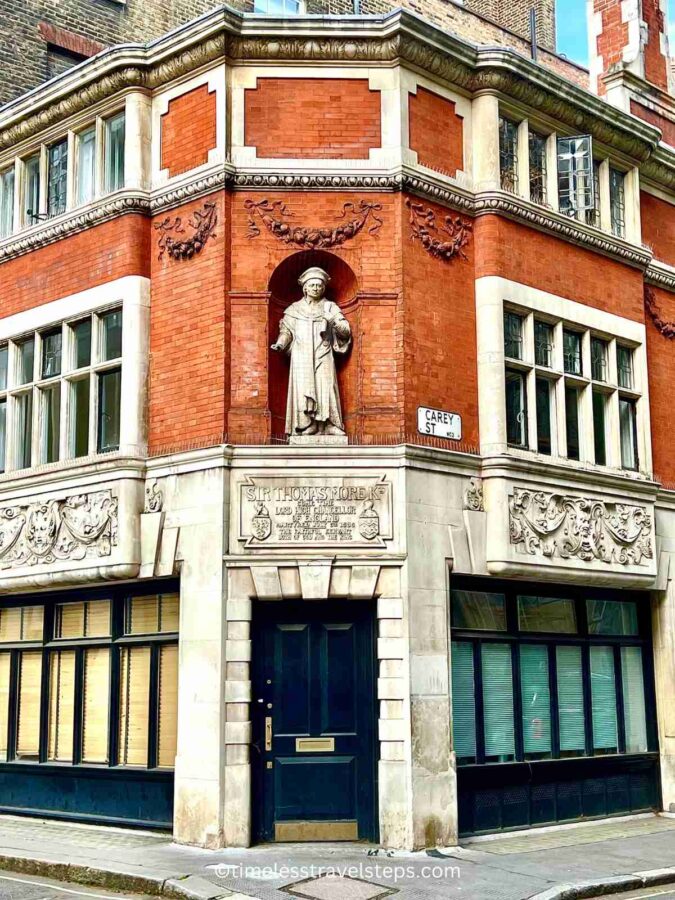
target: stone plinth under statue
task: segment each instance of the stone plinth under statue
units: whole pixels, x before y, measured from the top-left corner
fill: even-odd
[[[299,282],[303,289],[303,298],[287,307],[281,321],[277,340],[272,346],[273,350],[289,353],[291,359],[285,429],[291,443],[347,444],[347,437],[344,430],[334,354],[346,354],[351,343],[351,332],[349,324],[337,305],[325,298],[325,289],[331,278],[322,268],[312,267],[300,275]]]

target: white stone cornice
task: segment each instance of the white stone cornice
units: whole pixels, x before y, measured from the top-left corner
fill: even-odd
[[[675,268],[653,258],[645,272],[645,282],[675,293]]]

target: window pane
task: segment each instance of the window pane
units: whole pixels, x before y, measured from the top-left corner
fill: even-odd
[[[16,756],[21,759],[38,759],[39,755],[40,712],[41,700],[42,651],[35,652],[25,652],[21,654],[20,662],[18,695],[19,699]]]
[[[624,173],[610,166],[609,172],[610,204],[611,228],[614,236],[625,237],[625,178]]]
[[[626,752],[647,752],[648,748],[646,725],[645,697],[643,672],[642,651],[640,647],[621,647],[622,686],[624,713]]]
[[[574,601],[570,599],[564,599],[530,596],[518,596],[518,614],[520,630],[530,632],[540,632],[570,634],[576,633],[577,629]]]
[[[75,356],[74,362],[75,368],[79,368],[90,365],[91,361],[91,319],[86,319],[77,323],[72,326],[73,336],[74,340]]]
[[[548,647],[541,645],[529,645],[525,644],[520,646],[520,671],[522,706],[524,752],[527,759],[538,759],[551,757],[551,728]]]
[[[10,668],[11,656],[9,652],[0,653],[0,761],[7,761],[9,714],[9,694]]]
[[[551,326],[546,322],[535,321],[535,363],[540,366],[551,367],[552,361],[553,337],[553,331]]]
[[[62,364],[62,334],[60,328],[42,335],[42,378],[50,378],[61,374]]]
[[[21,342],[17,345],[18,353],[18,360],[17,383],[20,385],[32,382],[34,377],[34,339],[30,338]]]
[[[482,668],[485,754],[486,762],[507,762],[515,758],[515,736],[513,706],[513,686],[511,646],[503,644],[487,644],[482,646]]]
[[[499,125],[500,175],[502,189],[515,194],[518,190],[518,125],[500,116]]]
[[[73,753],[74,704],[75,688],[75,650],[70,650],[51,652],[49,675],[50,683],[49,696],[48,743],[47,759],[54,761],[72,761]]]
[[[595,380],[605,382],[607,381],[607,354],[608,350],[606,341],[596,338],[591,338],[591,358],[592,378]]]
[[[176,644],[161,646],[159,653],[159,666],[158,731],[158,751],[157,766],[173,768],[175,764],[177,740],[178,669],[178,648]]]
[[[617,365],[618,383],[620,387],[628,389],[633,389],[633,353],[632,349],[618,344],[617,349]]]
[[[42,421],[41,425],[42,439],[42,444],[40,456],[40,462],[47,463],[57,461],[59,457],[60,431],[60,408],[61,386],[59,382],[41,391],[40,391],[42,403]]]
[[[77,457],[87,456],[89,449],[89,419],[90,397],[90,379],[88,375],[86,378],[73,382],[71,386],[70,429],[70,452],[72,456]]]
[[[111,604],[109,600],[96,600],[94,601],[87,601],[85,607],[85,635],[88,637],[102,637],[111,635]]]
[[[575,216],[580,212],[593,208],[595,197],[593,170],[592,140],[590,136],[576,136],[567,138],[558,138],[558,173],[559,203],[560,211],[569,215]]]
[[[4,390],[7,388],[8,364],[8,347],[6,344],[0,347],[0,390]]]
[[[1,400],[0,403],[0,472],[4,472],[6,467],[6,414],[7,400]]]
[[[576,646],[556,646],[558,709],[559,713],[560,753],[561,757],[585,755],[585,720],[582,663],[581,648]]]
[[[511,446],[527,447],[527,422],[526,389],[525,377],[523,373],[506,370],[506,407],[507,429],[507,441]]]
[[[125,634],[137,634],[170,633],[177,632],[179,627],[179,594],[166,594],[135,597],[127,600],[125,614]]]
[[[16,397],[15,406],[17,421],[17,465],[18,469],[30,467],[32,454],[32,392],[30,392]]]
[[[110,621],[110,600],[95,600],[93,601],[73,602],[57,604],[55,608],[54,627],[54,638],[59,639],[75,639],[85,637],[96,637],[109,636],[111,632]]]
[[[14,200],[15,178],[14,168],[6,171],[0,175],[0,238],[5,238],[12,234],[14,227]]]
[[[109,361],[121,357],[122,353],[122,310],[117,310],[101,316],[102,338],[102,352],[101,357],[102,361]]]
[[[638,467],[636,421],[636,409],[635,402],[624,398],[619,398],[619,405],[620,435],[621,458],[621,464],[624,469],[636,470]]]
[[[23,216],[25,224],[28,226],[33,225],[39,221],[40,213],[40,158],[38,153],[25,161],[25,179]]]
[[[638,635],[637,607],[635,603],[629,602],[602,600],[587,600],[588,627],[590,635],[619,635],[634,636]]]
[[[120,657],[120,708],[119,731],[119,765],[131,765],[147,767],[148,763],[149,697],[150,675],[150,662],[151,656],[149,647],[121,648]]]
[[[565,388],[565,403],[567,446],[567,457],[578,461],[580,457],[579,425],[578,408],[578,400],[579,394],[578,389],[567,386]]]
[[[506,356],[515,359],[522,359],[523,325],[523,318],[515,313],[507,312],[504,315],[504,350]]]
[[[582,373],[581,351],[581,334],[564,329],[563,334],[563,343],[564,369],[565,373],[579,375]]]
[[[473,645],[468,642],[452,642],[452,716],[453,747],[458,762],[475,762],[476,758],[475,692]]]
[[[606,465],[606,428],[605,421],[606,399],[604,394],[598,391],[593,391],[592,395],[593,415],[594,437],[594,451],[596,464],[601,465]]]
[[[63,213],[66,208],[68,159],[68,140],[63,140],[51,146],[48,151],[48,213],[50,217]]]
[[[110,652],[108,648],[90,648],[84,652],[83,714],[83,733],[82,762],[87,763],[108,763],[109,696],[110,692]]]
[[[504,594],[473,591],[452,591],[452,628],[500,631],[506,631],[506,622],[505,599]]]
[[[44,628],[44,606],[31,606],[29,607],[22,607],[21,624],[21,636],[23,641],[42,641]]]
[[[533,203],[546,204],[547,200],[547,187],[546,182],[547,162],[546,153],[547,137],[530,130],[529,135],[529,164],[530,198]]]
[[[121,369],[117,369],[99,375],[99,408],[98,431],[98,448],[100,452],[118,449],[120,440],[120,411],[121,389]]]
[[[539,453],[551,455],[551,386],[548,380],[543,378],[536,378],[536,403],[537,425],[537,448]]]
[[[604,646],[591,646],[590,651],[592,708],[593,726],[593,745],[595,753],[614,753],[618,751],[618,734],[616,700],[616,691],[614,661],[614,652],[612,647]]]
[[[124,112],[106,121],[105,126],[105,181],[106,191],[110,192],[118,190],[124,186],[125,123]]]
[[[12,642],[21,640],[21,607],[15,607],[13,608],[6,608],[0,609],[0,642]]]
[[[95,144],[96,132],[94,127],[78,134],[77,142],[78,148],[77,171],[77,194],[78,204],[88,203],[93,199],[95,182]]]

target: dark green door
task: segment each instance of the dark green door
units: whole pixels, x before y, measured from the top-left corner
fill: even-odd
[[[336,603],[312,602],[266,602],[256,604],[254,620],[253,745],[254,787],[254,812],[258,839],[266,841],[331,840],[375,840],[374,675],[373,618],[371,605],[354,601]]]

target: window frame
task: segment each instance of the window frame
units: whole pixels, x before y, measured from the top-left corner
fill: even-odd
[[[40,595],[38,603],[34,597],[15,598],[2,604],[2,609],[36,605],[44,607],[43,631],[41,640],[11,641],[0,643],[0,653],[10,653],[7,760],[0,760],[0,767],[11,771],[13,767],[65,768],[71,770],[160,773],[173,771],[172,767],[158,765],[159,709],[159,659],[161,646],[179,645],[179,631],[137,635],[124,634],[124,613],[127,601],[137,595],[179,593],[179,583],[174,578],[164,581],[113,587],[104,587]],[[151,651],[148,721],[148,766],[119,764],[120,680],[120,660],[123,647],[150,647]],[[106,762],[83,762],[84,662],[86,649],[109,648],[108,745]],[[72,760],[49,760],[50,661],[53,653],[65,650],[75,651],[75,686]],[[40,652],[42,656],[42,676],[40,698],[39,759],[22,759],[15,756],[19,717],[18,701],[20,656],[22,652]],[[55,638],[55,617],[57,605],[67,602],[95,601],[105,599],[111,600],[109,637]]]
[[[636,756],[658,755],[658,738],[656,724],[656,698],[651,637],[650,606],[648,595],[637,591],[614,591],[610,589],[523,582],[506,582],[490,579],[458,576],[452,579],[451,591],[478,591],[503,594],[505,598],[507,631],[481,631],[454,627],[452,620],[452,601],[449,605],[451,642],[471,643],[473,651],[475,744],[476,756],[473,762],[456,761],[463,768],[523,764],[576,762],[587,759],[600,759],[608,755],[621,758]],[[511,762],[485,762],[485,752],[481,652],[483,645],[496,643],[510,645],[513,675],[513,715],[515,731],[515,756]],[[522,698],[519,646],[545,645],[548,649],[548,670],[550,690],[550,715],[551,755],[539,759],[527,758],[524,749]],[[584,700],[585,753],[578,755],[561,755],[559,744],[559,715],[557,691],[557,649],[561,646],[577,646],[581,647]],[[590,669],[590,651],[592,647],[609,646],[613,648],[617,706],[619,748],[616,754],[595,753],[592,742],[593,728]],[[626,751],[625,717],[624,713],[621,651],[622,647],[639,647],[642,651],[643,678],[645,698],[647,751]],[[567,599],[574,601],[577,629],[575,634],[520,631],[518,619],[518,597],[523,595]],[[590,634],[586,600],[604,600],[636,603],[638,635],[618,635]]]

